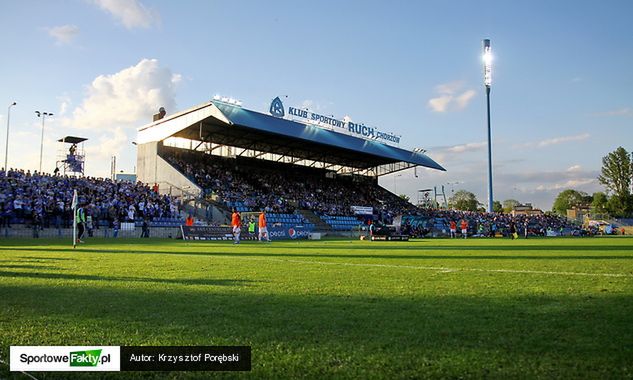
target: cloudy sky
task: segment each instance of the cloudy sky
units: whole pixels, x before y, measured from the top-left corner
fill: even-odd
[[[11,108],[9,166],[33,170],[39,167],[41,124],[35,110],[54,113],[45,122],[43,171],[52,172],[58,152],[56,140],[65,135],[87,136],[87,175],[109,176],[111,155],[117,156],[119,170],[134,171],[136,128],[148,122],[161,105],[170,113],[207,101],[216,93],[242,99],[245,107],[265,112],[272,98],[287,94],[287,105],[306,106],[323,114],[344,117],[402,135],[401,147],[426,149],[431,157],[447,168],[447,172],[411,170],[380,179],[385,188],[417,198],[417,189],[445,186],[447,195],[460,189],[470,190],[485,202],[487,177],[485,93],[482,85],[481,40],[490,37],[494,53],[492,114],[495,200],[514,198],[549,210],[556,194],[569,187],[591,193],[602,189],[596,180],[603,156],[621,145],[633,151],[633,30],[631,1],[365,1],[257,1],[27,0],[0,5],[0,45],[3,51],[0,75],[0,131],[3,160],[7,106],[15,100],[18,104]]]

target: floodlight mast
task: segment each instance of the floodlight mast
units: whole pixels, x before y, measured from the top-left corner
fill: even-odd
[[[40,152],[39,169],[39,173],[41,176],[42,172],[42,165],[43,149],[44,129],[45,120],[46,116],[53,116],[53,113],[48,112],[44,112],[36,111],[35,112],[37,116],[42,118],[41,137]]]
[[[492,158],[491,135],[490,110],[490,93],[492,80],[491,75],[492,61],[493,57],[492,56],[490,39],[483,39],[483,52],[484,74],[484,83],[486,91],[487,111],[487,130],[488,152],[488,212],[491,213],[494,211],[493,206],[493,192],[492,169]]]
[[[7,118],[6,136],[5,151],[4,173],[6,179],[8,173],[8,157],[9,137],[10,117],[11,107],[18,105],[15,101],[8,105]]]

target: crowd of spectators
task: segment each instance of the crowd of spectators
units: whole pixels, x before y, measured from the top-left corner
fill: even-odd
[[[580,234],[584,233],[579,227],[561,216],[550,214],[538,214],[528,215],[524,214],[514,215],[506,213],[494,213],[446,210],[419,209],[404,216],[402,222],[402,230],[410,235],[423,236],[434,233],[448,235],[451,221],[459,226],[462,219],[468,223],[468,236],[511,236],[514,232],[523,237],[532,236],[545,236],[549,233],[560,234],[564,231],[571,234]]]
[[[545,235],[552,231],[576,229],[566,218],[548,214],[511,216],[512,214],[422,209],[417,207],[379,186],[374,179],[350,176],[326,176],[326,170],[241,157],[225,158],[194,151],[167,147],[162,147],[161,156],[202,188],[204,197],[224,203],[227,208],[239,205],[250,211],[265,210],[269,213],[291,214],[298,209],[308,209],[320,215],[341,216],[354,216],[352,206],[372,207],[375,219],[384,224],[391,224],[395,216],[402,215],[402,232],[417,236],[424,236],[430,233],[447,234],[451,220],[458,224],[463,220],[467,222],[469,236],[509,235],[513,232],[524,235]],[[142,184],[118,183],[103,179],[62,177],[25,173],[21,171],[10,171],[7,179],[0,187],[0,207],[3,212],[3,221],[7,220],[6,215],[22,218],[41,219],[44,224],[57,223],[68,224],[71,217],[70,204],[72,189],[78,187],[89,203],[88,211],[94,220],[131,220],[136,214],[140,217],[173,217],[178,213],[179,207],[174,200],[166,196],[160,196]]]
[[[307,209],[321,215],[338,216],[353,216],[352,206],[372,207],[376,219],[383,224],[392,224],[394,216],[403,215],[402,231],[411,235],[423,236],[432,233],[439,235],[448,232],[451,220],[459,224],[464,219],[468,224],[468,235],[475,236],[510,235],[511,231],[524,236],[526,229],[528,235],[545,235],[551,231],[569,230],[577,228],[565,218],[550,214],[512,216],[512,214],[423,209],[415,206],[381,187],[373,179],[347,176],[328,178],[323,170],[246,158],[225,158],[188,150],[164,148],[163,157],[201,187],[207,196],[225,202],[228,207],[238,204],[246,207],[251,211],[265,210],[274,213],[292,213],[297,209]]]
[[[207,197],[219,199],[228,206],[238,203],[254,211],[264,210],[274,213],[292,213],[297,209],[306,209],[322,215],[353,216],[352,206],[371,206],[382,221],[391,221],[394,216],[413,206],[379,186],[370,179],[354,178],[347,176],[336,176],[336,178],[327,178],[324,170],[243,158],[236,164],[238,160],[206,155],[197,152],[166,148],[164,156],[168,161],[203,189]]]
[[[326,177],[324,170],[246,159],[240,160],[205,156],[201,153],[169,148],[163,156],[173,165],[204,189],[204,196],[225,202],[226,206],[239,204],[251,211],[265,210],[270,213],[291,214],[297,209],[307,209],[322,215],[353,216],[352,206],[373,207],[373,218],[384,224],[391,224],[395,216],[402,215],[401,232],[412,236],[447,235],[451,222],[467,221],[469,236],[509,236],[513,234],[544,236],[553,232],[580,230],[565,218],[551,214],[524,215],[446,210],[421,209],[389,192],[370,179],[347,176]],[[11,169],[5,174],[4,169],[0,173],[0,227],[10,227],[12,223],[24,223],[43,228],[51,227],[66,228],[71,226],[73,189],[77,190],[91,226],[114,226],[122,222],[177,217],[183,208],[178,199],[160,194],[142,183],[116,182],[109,179],[42,174],[28,171]]]
[[[118,223],[158,217],[174,217],[178,216],[180,206],[177,200],[166,195],[160,195],[147,186],[140,183],[124,182],[116,182],[109,179],[55,175],[12,169],[5,174],[4,169],[0,174],[0,227],[10,227],[12,223],[23,223],[44,228],[50,227],[65,228],[72,226],[72,206],[73,190],[77,190],[79,196],[78,202],[84,206],[90,224],[96,228],[100,226],[111,226]]]

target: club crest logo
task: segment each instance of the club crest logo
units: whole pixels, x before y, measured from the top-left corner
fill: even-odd
[[[271,115],[279,118],[283,118],[285,115],[283,103],[279,97],[275,97],[271,103],[269,111]]]
[[[289,228],[288,230],[288,234],[291,239],[295,239],[297,237],[296,230],[293,228]]]

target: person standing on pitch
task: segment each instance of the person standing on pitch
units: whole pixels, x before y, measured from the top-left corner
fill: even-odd
[[[239,213],[236,208],[233,208],[233,211],[231,221],[232,229],[233,227],[234,244],[239,244],[240,240],[241,226],[241,217]]]
[[[248,227],[248,233],[249,239],[253,239],[255,235],[256,225],[256,224],[253,218],[251,217],[249,218]]]
[[[268,235],[267,226],[267,221],[266,217],[265,210],[262,210],[259,216],[258,221],[258,228],[259,226],[258,237],[259,241],[262,241],[264,237],[268,243],[269,241],[270,243],[269,233]]]
[[[80,204],[76,211],[77,215],[76,216],[76,220],[78,232],[76,242],[79,243],[83,243],[85,242],[81,240],[85,231],[86,217],[85,209],[84,208],[84,203]]]
[[[456,233],[457,225],[455,221],[453,220],[451,220],[450,223],[450,238],[456,238]]]
[[[460,222],[461,231],[463,238],[466,239],[467,237],[468,227],[468,223],[466,219],[464,219],[466,218],[462,219],[461,224]]]

